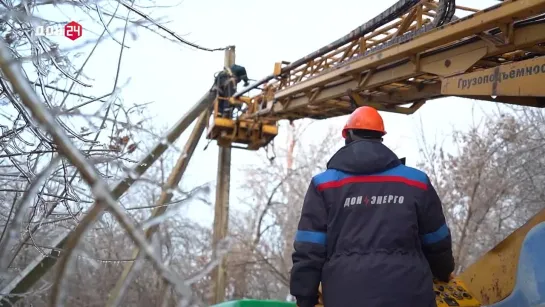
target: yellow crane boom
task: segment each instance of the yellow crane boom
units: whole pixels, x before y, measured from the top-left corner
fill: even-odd
[[[509,95],[508,91],[495,94],[492,90],[470,91],[459,91],[450,86],[442,86],[444,78],[494,68],[543,55],[545,48],[541,46],[545,39],[543,16],[544,4],[540,1],[508,1],[437,27],[425,28],[435,20],[427,17],[435,9],[452,2],[446,1],[420,1],[403,15],[371,32],[363,35],[355,35],[356,30],[346,36],[354,38],[335,48],[325,48],[325,53],[314,53],[292,64],[276,63],[272,75],[235,94],[231,100],[233,104],[244,105],[247,109],[235,120],[215,119],[209,130],[208,138],[217,139],[221,147],[229,144],[246,145],[248,149],[258,149],[272,140],[277,133],[276,122],[282,119],[293,120],[303,118],[323,119],[348,114],[357,106],[370,105],[380,110],[411,115],[427,101],[446,96],[454,96],[528,106],[544,107],[539,94],[540,88],[523,85],[534,89],[532,95],[525,94]],[[524,83],[508,78],[513,82],[505,84],[502,88],[512,88]],[[252,96],[242,96],[259,87],[260,92]],[[473,11],[464,6],[456,10]],[[405,35],[404,39],[395,39]]]

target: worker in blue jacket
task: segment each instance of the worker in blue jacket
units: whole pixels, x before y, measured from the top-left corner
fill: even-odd
[[[383,121],[378,111],[370,107],[360,107],[352,113],[342,132],[346,144],[329,160],[326,171],[313,177],[305,197],[295,240],[290,285],[291,294],[295,296],[299,307],[309,307],[317,304],[319,283],[322,283],[324,307],[395,307],[404,306],[427,307],[436,306],[432,278],[448,281],[454,269],[451,235],[443,214],[441,202],[427,175],[419,170],[405,166],[395,154],[381,142],[385,134]]]

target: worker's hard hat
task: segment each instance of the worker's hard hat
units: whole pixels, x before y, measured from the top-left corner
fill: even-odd
[[[386,134],[384,127],[383,119],[376,109],[368,106],[362,106],[353,111],[349,117],[342,131],[342,136],[346,139],[347,135],[347,131],[352,129],[377,131],[382,133],[382,136]]]

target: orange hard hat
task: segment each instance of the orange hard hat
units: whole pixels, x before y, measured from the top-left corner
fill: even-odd
[[[364,130],[369,130],[381,132],[384,136],[386,133],[384,126],[383,119],[376,109],[368,106],[362,106],[353,111],[343,129],[342,134],[343,138],[347,138],[347,130],[353,129]]]

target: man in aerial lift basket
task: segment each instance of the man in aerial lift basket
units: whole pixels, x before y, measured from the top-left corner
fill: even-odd
[[[337,151],[327,164],[327,170],[313,177],[305,197],[295,239],[290,285],[291,294],[295,296],[299,307],[309,307],[318,304],[318,289],[321,281],[324,307],[395,307],[404,306],[427,307],[436,306],[432,278],[448,281],[454,269],[451,235],[444,216],[441,202],[427,174],[407,166],[387,147],[382,143],[385,132],[382,118],[375,108],[364,106],[356,109],[351,115],[342,131],[346,145]]]
[[[230,67],[225,67],[223,71],[219,72],[215,79],[215,86],[218,91],[218,95],[220,96],[218,103],[218,112],[221,117],[231,117],[232,112],[231,105],[228,98],[234,95],[237,89],[237,85],[242,81],[244,82],[244,86],[249,86],[249,79],[248,79],[245,67],[235,64]]]

